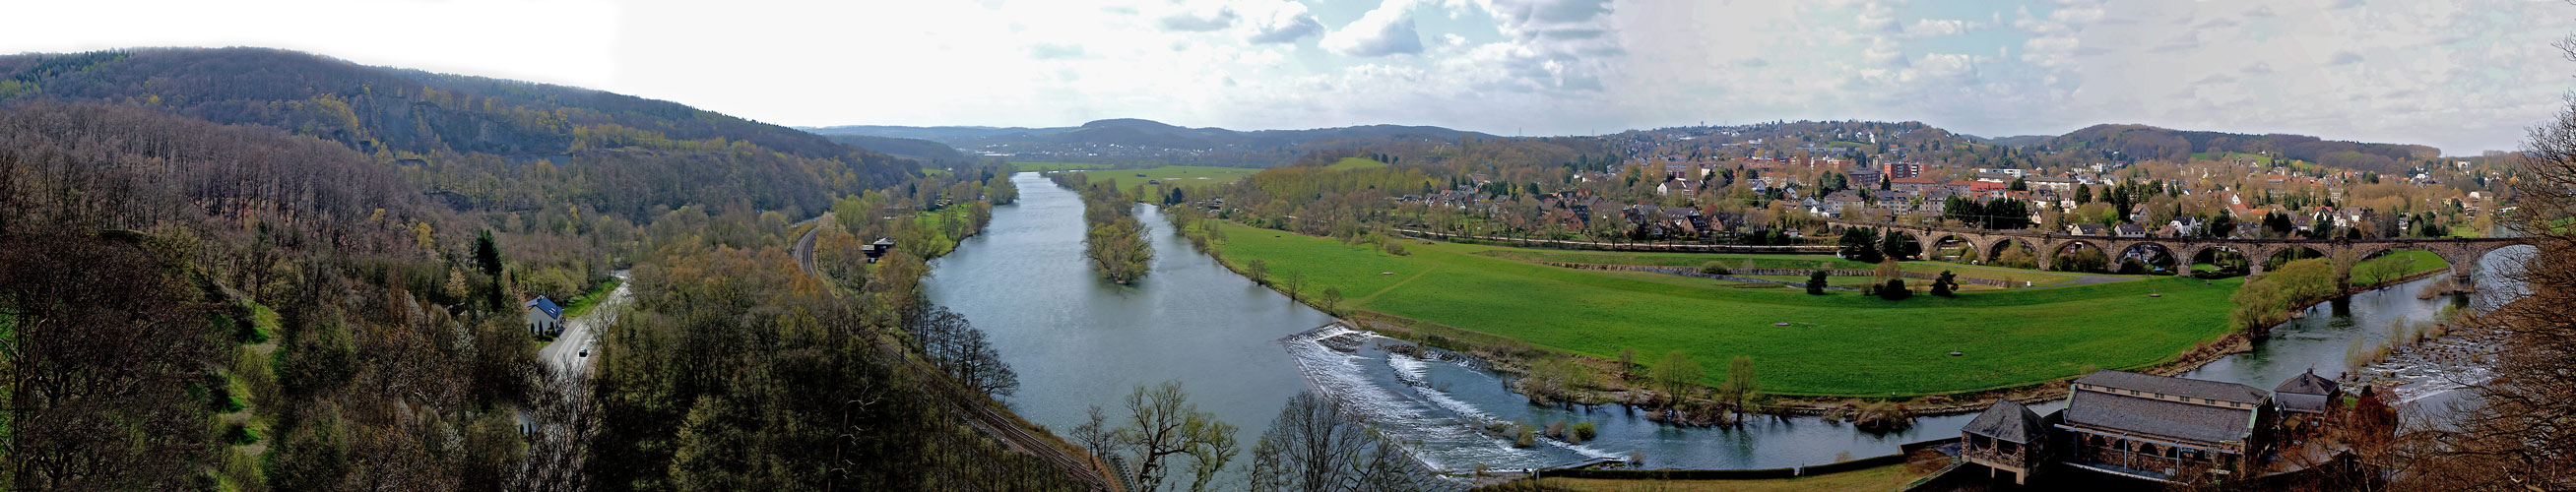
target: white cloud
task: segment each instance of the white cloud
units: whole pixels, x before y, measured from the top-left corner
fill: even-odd
[[[1081,45],[1064,43],[1036,43],[1026,48],[1031,58],[1040,59],[1057,59],[1078,58],[1086,55],[1085,50]]]
[[[739,0],[722,10],[678,0],[390,0],[343,5],[330,0],[255,0],[221,7],[174,0],[32,2],[12,12],[41,22],[0,31],[0,52],[82,50],[154,45],[258,45],[310,50],[363,63],[591,86],[780,123],[1060,125],[1107,117],[1144,117],[1193,126],[1284,128],[1382,123],[1431,124],[1500,133],[1564,134],[1683,124],[1795,119],[1917,120],[1976,135],[2058,133],[2094,123],[2125,122],[2222,131],[2307,133],[2329,138],[2428,143],[2456,152],[2510,147],[2524,125],[2544,119],[2576,81],[2551,42],[2568,34],[2561,6],[2527,1],[2377,2],[2358,8],[2141,0],[2007,0],[1993,7],[1898,0],[1739,1],[1521,0],[1017,0],[898,2]],[[367,20],[398,16],[468,30],[431,49],[409,38],[376,36]],[[888,66],[910,73],[972,73],[962,77],[889,76]]]
[[[1360,19],[1325,35],[1318,44],[1326,49],[1347,56],[1372,57],[1419,53],[1424,49],[1411,14],[1414,3],[1410,0],[1386,0],[1380,6],[1362,15]]]
[[[1921,37],[1944,36],[1961,34],[1983,26],[1963,20],[1951,19],[1918,19],[1904,30],[1905,34],[1914,37]]]
[[[1232,9],[1223,5],[1212,5],[1190,6],[1184,5],[1179,8],[1164,14],[1157,20],[1157,24],[1164,29],[1173,31],[1194,32],[1202,32],[1220,30],[1233,26],[1238,18],[1237,13]]]
[[[1324,32],[1324,26],[1307,9],[1304,4],[1290,1],[1277,0],[1268,2],[1250,1],[1240,3],[1249,11],[1247,27],[1250,31],[1245,37],[1251,43],[1288,43]]]

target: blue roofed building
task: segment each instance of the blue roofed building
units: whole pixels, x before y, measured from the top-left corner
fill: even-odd
[[[522,304],[527,310],[526,317],[532,333],[539,335],[551,335],[559,333],[562,329],[563,308],[544,296],[540,296]]]

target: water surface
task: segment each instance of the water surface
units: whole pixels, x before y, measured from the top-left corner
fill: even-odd
[[[1012,177],[1022,190],[1021,203],[996,208],[991,230],[967,241],[956,253],[937,261],[927,288],[932,300],[958,311],[992,334],[1006,361],[1022,375],[1022,389],[1007,401],[1028,418],[1062,432],[1081,422],[1090,404],[1111,407],[1135,385],[1182,380],[1201,407],[1242,428],[1238,439],[1247,449],[1290,395],[1314,387],[1369,416],[1374,426],[1408,443],[1422,461],[1448,471],[1542,467],[1601,457],[1638,457],[1650,468],[1764,468],[1808,465],[1895,453],[1902,443],[1956,436],[1974,414],[1922,418],[1909,430],[1880,434],[1817,418],[1759,419],[1739,428],[1687,428],[1658,424],[1623,406],[1571,407],[1530,405],[1507,389],[1508,380],[1464,360],[1388,353],[1385,338],[1323,327],[1332,319],[1229,272],[1173,234],[1150,208],[1140,212],[1158,250],[1151,274],[1134,286],[1103,283],[1079,255],[1083,230],[1079,197],[1029,172]],[[2310,368],[2330,377],[2341,372],[2351,339],[2382,337],[2390,324],[2430,318],[2458,297],[2416,298],[2433,279],[2424,279],[2315,306],[2302,317],[2277,328],[2250,353],[2231,355],[2185,375],[2269,389]],[[1478,431],[1487,421],[1550,423],[1558,420],[1595,422],[1599,437],[1580,444],[1551,441],[1526,449]],[[1336,350],[1320,340],[1336,336],[1358,341],[1354,350]],[[2063,407],[2062,400],[2032,405],[2043,414]],[[2487,271],[2510,266],[2490,255]]]

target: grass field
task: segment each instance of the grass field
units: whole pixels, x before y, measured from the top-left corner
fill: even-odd
[[[918,212],[912,217],[933,232],[934,247],[928,257],[937,258],[953,251],[963,238],[959,237],[950,237],[946,230],[946,224],[951,221],[966,221],[967,209],[961,205],[932,212]]]
[[[2077,375],[2086,368],[2137,368],[2162,362],[2195,345],[2226,333],[2227,298],[2242,280],[2213,281],[2165,277],[2052,289],[1969,292],[1950,298],[1920,296],[1904,301],[1886,301],[1847,292],[1811,297],[1799,289],[1721,288],[1546,266],[1504,258],[1558,251],[1485,253],[1504,248],[1448,243],[1408,243],[1412,256],[1396,256],[1327,239],[1229,224],[1221,248],[1230,263],[1264,259],[1276,280],[1299,275],[1310,295],[1332,286],[1345,294],[1344,306],[1503,336],[1562,351],[1613,360],[1623,348],[1635,348],[1644,360],[1678,349],[1706,368],[1722,368],[1734,356],[1752,356],[1762,392],[1789,395],[1898,396],[1975,391],[2025,385]],[[1724,370],[1709,370],[1708,384],[1718,383]]]
[[[1115,179],[1121,188],[1131,188],[1148,180],[1157,180],[1166,184],[1186,187],[1227,184],[1261,170],[1256,168],[1244,168],[1189,166],[1166,166],[1146,169],[1117,169],[1081,171],[1093,182]]]
[[[1892,490],[1923,476],[1908,469],[1907,465],[1897,464],[1873,468],[1814,476],[1782,479],[1739,480],[1670,480],[1666,481],[1554,478],[1539,478],[1539,484],[1571,490],[1589,492],[1685,492],[1708,491],[1775,492],[1868,491]]]
[[[1352,157],[1343,159],[1325,167],[1329,170],[1342,171],[1361,169],[1379,168],[1386,167],[1387,163],[1365,158]]]
[[[564,318],[568,319],[580,317],[596,307],[598,303],[605,300],[624,280],[612,278],[590,290],[579,295],[564,307]]]
[[[2428,251],[2416,250],[2403,250],[2394,252],[2358,263],[2351,270],[2351,285],[2368,285],[2422,271],[2433,269],[2447,269],[2450,265],[2438,256]]]
[[[1097,163],[1044,162],[1011,162],[1017,171],[1030,172],[1038,172],[1064,170],[1104,169],[1112,166],[1107,164]]]

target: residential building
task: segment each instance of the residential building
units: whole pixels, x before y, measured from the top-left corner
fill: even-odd
[[[525,318],[533,335],[553,335],[561,332],[563,319],[563,309],[545,296],[539,296],[523,303],[526,313]]]

